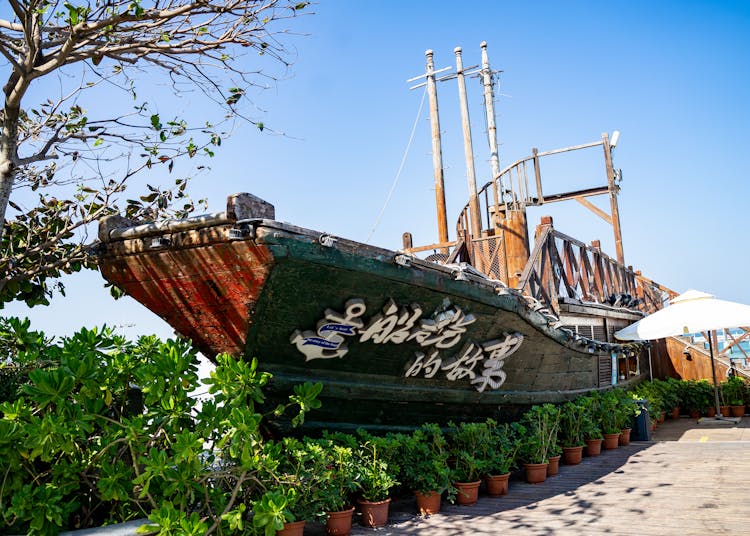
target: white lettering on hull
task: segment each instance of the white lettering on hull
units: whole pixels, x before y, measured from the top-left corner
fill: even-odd
[[[416,352],[415,357],[406,368],[405,377],[415,377],[434,378],[440,371],[448,381],[468,380],[480,392],[501,387],[507,378],[503,367],[506,359],[521,347],[523,335],[517,332],[503,332],[503,338],[480,343],[467,342],[458,353],[446,359],[442,358],[440,351],[456,346],[467,331],[467,327],[476,321],[474,315],[466,314],[458,307],[449,305],[429,318],[421,318],[423,312],[418,303],[400,307],[390,298],[380,311],[366,323],[360,318],[367,310],[363,299],[352,299],[347,301],[343,315],[328,308],[318,323],[316,332],[295,330],[289,340],[305,356],[306,360],[341,358],[348,352],[345,337],[359,336],[359,341],[377,344],[401,344],[414,340],[425,352]]]

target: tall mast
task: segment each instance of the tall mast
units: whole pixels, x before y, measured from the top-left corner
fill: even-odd
[[[441,137],[435,74],[432,49],[425,52],[426,58],[426,83],[429,100],[432,141],[432,152],[438,228],[438,237],[439,243],[448,243],[448,234],[444,185],[444,175],[442,158]],[[441,247],[441,252],[447,253],[447,249]]]
[[[497,132],[494,105],[493,73],[490,68],[487,50],[487,44],[484,40],[481,44],[482,66],[481,73],[484,90],[484,99],[488,133],[488,138],[490,153],[490,163],[493,181],[500,174],[499,153],[497,139]],[[498,204],[497,198],[494,204]]]
[[[468,105],[462,57],[462,48],[457,46],[454,50],[456,57],[457,78],[459,91],[459,95],[466,164],[467,178],[469,190],[469,201],[471,225],[471,236],[476,239],[481,237],[481,216],[478,199],[474,161],[472,140]]]

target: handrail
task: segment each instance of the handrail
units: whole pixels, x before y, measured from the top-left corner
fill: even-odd
[[[559,314],[559,298],[566,297],[582,301],[613,305],[649,313],[662,308],[666,300],[677,295],[675,292],[644,277],[619,263],[604,253],[596,246],[589,246],[556,230],[550,224],[540,226],[538,236],[517,288],[523,293],[551,309],[555,314]]]

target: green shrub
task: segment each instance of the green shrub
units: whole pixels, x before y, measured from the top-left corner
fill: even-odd
[[[267,447],[259,429],[264,416],[254,410],[264,400],[263,389],[271,375],[258,371],[256,362],[239,362],[228,356],[219,356],[217,368],[205,382],[214,398],[200,403],[190,394],[201,385],[197,375],[197,354],[186,341],[161,341],[151,335],[130,343],[107,328],[83,330],[56,343],[29,331],[28,323],[0,319],[0,345],[13,365],[29,367],[28,381],[19,387],[19,397],[0,403],[0,474],[5,475],[0,491],[0,517],[7,533],[54,534],[62,529],[91,527],[148,516],[166,534],[173,529],[186,534],[234,531],[244,523],[244,504],[263,491],[258,476],[279,463],[279,451]],[[292,406],[300,407],[294,422],[302,422],[305,411],[319,405],[316,398],[322,386],[307,384],[296,387],[288,405],[277,409],[278,414]]]

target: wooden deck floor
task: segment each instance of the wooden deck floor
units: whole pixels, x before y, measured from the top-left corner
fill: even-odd
[[[687,418],[667,422],[657,430],[651,442],[635,442],[592,458],[587,458],[578,466],[561,466],[560,474],[541,484],[529,485],[516,476],[511,481],[509,494],[501,498],[482,496],[476,506],[460,507],[444,503],[440,514],[425,518],[412,515],[415,506],[408,499],[393,504],[390,526],[379,529],[354,528],[352,535],[421,535],[440,536],[469,534],[486,535],[500,534],[562,536],[594,535],[633,536],[746,535],[750,533],[750,419],[746,416],[739,425],[699,425]]]

